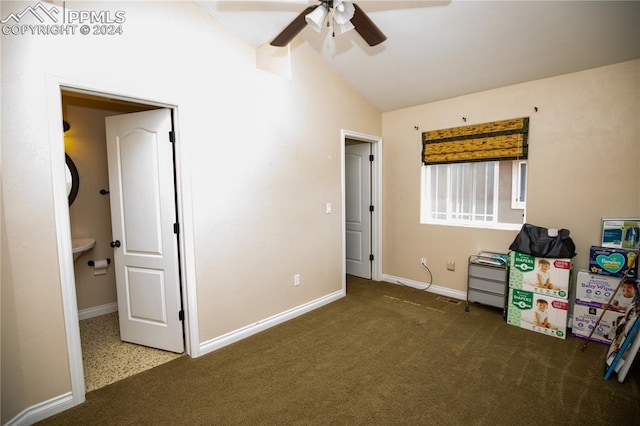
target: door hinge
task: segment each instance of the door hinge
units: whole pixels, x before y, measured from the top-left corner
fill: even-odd
[[[178,316],[180,321],[184,321],[184,310],[180,310],[178,313]]]
[[[374,212],[374,205],[370,205],[369,207],[369,211],[372,212]]]
[[[369,260],[372,261],[374,261],[374,255],[372,254],[369,255]]]
[[[179,223],[174,223],[173,228],[174,235],[175,234],[179,234]]]
[[[175,132],[173,131],[169,131],[169,140],[171,143],[175,143]]]
[[[369,156],[369,161],[372,162],[374,161],[374,156],[375,155],[371,154]]]

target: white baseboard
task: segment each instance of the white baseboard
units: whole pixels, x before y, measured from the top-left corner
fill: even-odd
[[[69,392],[27,408],[15,417],[7,422],[4,426],[16,426],[31,425],[73,407],[74,405],[72,393]]]
[[[118,306],[117,302],[115,302],[84,309],[78,311],[78,319],[82,320],[103,315],[119,311],[118,310]]]
[[[200,344],[199,356],[204,355],[231,344],[267,329],[335,301],[345,296],[347,294],[343,289],[327,295],[315,300],[286,311],[223,335]]]
[[[432,293],[464,301],[467,299],[467,293],[462,291],[454,290],[445,287],[441,287],[433,284],[429,286],[429,284],[404,278],[385,274],[383,274],[383,281],[394,284],[409,286],[421,290],[425,290]]]

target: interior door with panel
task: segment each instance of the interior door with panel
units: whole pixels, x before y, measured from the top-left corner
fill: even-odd
[[[176,222],[173,149],[169,134],[172,129],[171,112],[168,108],[106,117],[106,131],[114,256],[121,339],[125,341],[179,353],[184,351],[184,346],[178,261],[178,246],[174,226]]]
[[[346,268],[347,274],[368,279],[372,279],[372,262],[370,258],[372,245],[371,240],[372,235],[371,230],[371,164],[370,160],[371,144],[367,143],[346,144],[345,151],[345,211]]]

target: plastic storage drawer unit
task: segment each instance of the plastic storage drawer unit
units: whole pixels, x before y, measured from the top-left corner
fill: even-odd
[[[504,314],[505,305],[508,288],[508,258],[507,254],[488,252],[482,252],[477,255],[469,256],[468,271],[467,306],[465,310],[469,312],[469,303],[474,302],[496,307],[502,309]]]

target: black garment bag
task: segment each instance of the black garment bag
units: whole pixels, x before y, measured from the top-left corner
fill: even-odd
[[[547,228],[536,226],[526,222],[508,249],[531,255],[535,257],[552,258],[571,258],[575,256],[575,244],[569,235],[570,231],[566,229],[559,229],[556,236],[550,236]]]

